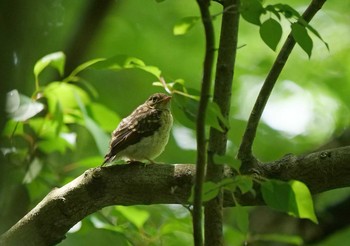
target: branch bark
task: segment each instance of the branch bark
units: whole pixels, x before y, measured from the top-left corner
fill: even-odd
[[[211,80],[214,60],[215,43],[214,34],[214,29],[209,9],[210,4],[210,0],[197,0],[201,15],[205,36],[205,55],[203,67],[203,76],[201,86],[201,91],[196,123],[197,155],[197,159],[196,163],[197,167],[196,172],[194,189],[193,218],[193,226],[194,246],[203,246],[202,223],[202,189],[205,176],[205,170],[207,161],[206,154],[207,141],[205,131],[205,123],[207,106],[209,101],[210,95]]]
[[[131,164],[129,165],[117,165],[90,169],[65,186],[53,190],[34,208],[10,229],[0,237],[0,245],[20,245],[24,242],[28,245],[53,245],[63,240],[67,231],[75,224],[88,215],[104,207],[114,205],[161,204],[187,204],[196,170],[194,164],[175,164],[171,165],[157,164],[144,166],[143,164]],[[270,163],[259,164],[255,173],[265,177],[286,180],[296,179],[305,183],[313,194],[343,187],[350,187],[350,146],[298,156],[288,155],[281,159]],[[264,204],[257,189],[257,197],[236,195],[241,205],[260,205]],[[234,206],[228,194],[224,199],[224,206]],[[228,177],[233,174],[230,170],[226,168],[224,176]]]
[[[239,19],[239,0],[226,0],[222,2],[223,6],[223,11],[219,49],[217,61],[213,101],[218,105],[223,116],[228,120],[230,111],[232,88],[232,84],[234,72],[234,67],[236,56]],[[205,206],[205,245],[223,245],[223,196],[222,192],[219,192],[218,196],[210,201]],[[208,152],[208,160],[206,176],[206,180],[218,183],[223,178],[223,165],[218,165],[214,163],[214,155],[224,155],[226,151],[227,137],[227,132],[228,130],[224,124],[220,124],[225,131],[221,132],[213,128],[210,129],[210,134]]]

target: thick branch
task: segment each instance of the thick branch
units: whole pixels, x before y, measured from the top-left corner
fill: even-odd
[[[202,226],[202,188],[204,180],[206,163],[206,149],[207,141],[205,131],[205,127],[206,111],[210,95],[210,91],[212,72],[214,60],[214,50],[215,46],[214,41],[214,30],[209,10],[210,0],[197,0],[201,15],[204,28],[206,45],[205,46],[205,55],[203,67],[203,77],[201,87],[201,92],[198,111],[196,124],[197,152],[197,163],[196,176],[194,190],[193,219],[193,226],[194,244],[197,246],[203,245]]]
[[[24,242],[28,245],[52,245],[63,240],[67,231],[75,224],[88,215],[106,206],[115,205],[160,204],[186,204],[190,194],[195,172],[195,165],[185,164],[166,165],[162,164],[152,164],[145,166],[141,164],[132,164],[128,165],[116,165],[103,168],[88,169],[85,173],[66,185],[51,192],[31,211],[8,231],[0,237],[0,245],[20,245]],[[313,194],[342,187],[350,187],[350,146],[347,147],[324,151],[301,156],[287,156],[275,162],[259,165],[255,171],[266,177],[284,180],[296,179],[304,182]],[[263,204],[261,197],[240,197],[236,195],[242,205],[252,205]],[[226,196],[224,200],[224,206],[233,206],[230,196]],[[233,173],[228,169],[224,176],[229,176]]]
[[[224,8],[222,20],[220,42],[216,70],[216,74],[213,100],[219,107],[223,116],[227,119],[230,111],[232,84],[234,69],[233,71],[236,55],[239,18],[239,0],[227,0],[223,2],[223,8]],[[222,192],[219,192],[218,196],[214,199],[208,202],[205,207],[205,245],[223,245],[223,232],[222,228],[223,222],[223,199]],[[206,179],[214,182],[218,182],[222,179],[223,173],[223,166],[214,164],[214,154],[224,155],[226,151],[227,135],[227,129],[225,125],[221,124],[222,128],[226,131],[221,132],[213,128],[210,129],[210,134],[208,152],[208,159]]]
[[[262,87],[254,106],[248,121],[247,125],[238,154],[238,158],[243,161],[242,166],[243,169],[246,170],[254,167],[252,160],[253,159],[252,148],[258,125],[263,112],[270,95],[279,76],[291,52],[294,47],[296,42],[292,36],[292,34],[289,34],[270,71]],[[311,21],[314,16],[321,8],[326,1],[327,0],[312,0],[311,4],[308,7],[305,11],[302,16],[307,23]]]

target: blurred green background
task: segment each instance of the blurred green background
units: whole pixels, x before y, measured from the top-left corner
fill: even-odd
[[[199,22],[185,35],[177,36],[173,35],[173,27],[184,17],[200,15],[195,1],[139,1],[54,0],[44,1],[2,0],[0,4],[1,60],[1,97],[4,104],[6,92],[15,89],[31,98],[35,90],[33,70],[36,61],[49,53],[63,51],[66,55],[65,77],[79,64],[94,58],[107,58],[121,54],[139,58],[147,64],[158,67],[167,82],[183,79],[187,88],[199,89],[202,71],[204,37],[202,27]],[[350,84],[350,18],[349,14],[350,6],[349,1],[328,1],[311,23],[329,45],[329,51],[317,37],[312,35],[314,45],[311,59],[299,47],[295,48],[275,88],[262,118],[254,148],[259,159],[270,162],[288,153],[300,154],[318,149],[330,141],[336,146],[350,143],[350,138],[343,134],[349,128]],[[76,146],[65,151],[38,155],[44,162],[37,174],[28,182],[22,183],[28,171],[28,165],[8,165],[8,159],[1,157],[4,164],[1,168],[1,185],[8,187],[1,190],[2,223],[0,232],[4,231],[21,217],[55,186],[62,186],[82,173],[88,168],[97,166],[103,158],[91,134],[79,124],[70,126],[70,130],[77,133]],[[96,237],[102,246],[119,239],[120,245],[188,245],[192,244],[190,217],[187,211],[180,206],[154,206],[136,206],[132,212],[118,208],[108,208],[84,220],[79,231],[70,235],[61,245],[94,245],[92,237]],[[239,44],[233,89],[228,151],[230,155],[235,156],[253,103],[277,53],[266,46],[259,36],[259,28],[240,19]],[[157,78],[141,70],[134,69],[117,71],[89,69],[80,74],[82,78],[90,83],[97,92],[92,101],[100,103],[113,112],[116,122],[107,122],[116,127],[119,119],[128,115],[136,106],[145,101],[150,94],[165,90],[151,85]],[[181,119],[175,117],[174,128],[168,145],[157,161],[167,163],[195,163],[195,132],[181,124]],[[316,196],[315,201],[319,213],[349,197],[347,188]],[[226,229],[227,246],[248,238],[246,234],[239,231],[231,220],[235,210],[228,210]],[[54,69],[48,68],[39,77],[42,86],[63,78]],[[299,0],[295,1],[266,1],[265,4],[282,2],[290,5],[302,13],[309,1]],[[275,229],[276,233],[295,233],[295,222],[289,222],[287,227]],[[348,229],[344,234],[334,236],[322,245],[335,245],[332,240],[341,240],[350,234]],[[214,21],[217,42],[220,34],[220,14]],[[218,3],[212,3],[211,13],[216,14],[222,11]],[[289,33],[288,22],[283,20],[283,38]],[[1,148],[11,146],[5,136],[2,140]],[[129,215],[137,212],[143,214],[138,220]],[[260,214],[255,217],[251,214],[251,221],[259,221]],[[26,145],[26,140],[18,139],[19,145]],[[107,135],[113,130],[107,127],[103,129]],[[3,113],[2,124],[8,118]],[[336,139],[343,139],[341,143],[335,143]],[[88,233],[93,230],[97,232],[93,235]]]

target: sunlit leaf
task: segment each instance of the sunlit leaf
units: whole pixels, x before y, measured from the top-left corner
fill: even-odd
[[[55,137],[57,138],[51,138],[42,140],[37,143],[39,150],[47,154],[50,154],[56,151],[62,154],[63,154],[68,146],[69,146],[67,142],[63,139],[59,137]]]
[[[290,184],[295,196],[296,203],[298,215],[298,217],[302,218],[306,218],[309,219],[315,223],[318,223],[314,210],[313,202],[311,194],[307,186],[303,183],[299,181],[295,180],[291,181],[289,181]]]
[[[106,59],[104,58],[98,58],[90,60],[86,62],[85,62],[74,69],[68,77],[63,80],[66,82],[72,81],[71,82],[77,81],[77,80],[76,76],[79,75],[77,74],[85,70],[95,64],[101,61],[103,61]]]
[[[103,105],[98,103],[93,103],[89,104],[88,109],[89,110],[92,117],[101,128],[108,132],[112,132],[120,121],[121,120],[115,112]]]
[[[173,34],[176,35],[183,35],[187,33],[200,19],[199,17],[195,17],[191,16],[192,17],[185,17],[178,21],[175,25],[173,29]]]
[[[11,136],[19,135],[23,134],[23,123],[14,121],[15,120],[10,119],[8,120],[7,120],[4,128],[2,132],[3,135],[6,136],[10,137]]]
[[[251,23],[256,25],[260,25],[261,24],[260,19],[261,13],[262,15],[265,11],[262,5],[261,1],[257,0],[244,0],[243,2],[242,0],[241,13],[242,17],[247,21]]]
[[[155,66],[136,66],[136,68],[138,68],[148,73],[153,75],[158,78],[160,78],[161,74],[161,70],[157,67]]]
[[[58,122],[56,121],[49,120],[45,118],[41,117],[37,117],[32,119],[25,125],[26,132],[31,135],[36,135],[43,139],[55,139],[60,136],[57,135],[57,130]],[[63,131],[68,131],[67,127],[63,124],[61,127],[62,132]],[[26,129],[29,128],[31,129]],[[60,134],[62,133],[61,131]]]
[[[75,98],[75,94],[78,94],[83,103],[86,104],[90,101],[90,99],[87,93],[79,87],[74,84],[67,83],[61,82],[53,82],[44,88],[44,96],[47,98],[48,102],[49,111],[54,115],[56,111],[57,107],[57,103],[59,103],[62,111],[64,114],[68,113],[72,113],[72,110],[79,108],[78,104]]]
[[[134,57],[130,57],[125,55],[119,55],[110,58],[99,61],[92,65],[91,67],[95,69],[103,69],[116,70],[116,71],[124,69],[131,69],[135,68],[140,69],[154,76],[158,79],[159,79],[161,74],[161,70],[158,67],[146,65],[142,60]]]
[[[12,111],[8,115],[15,121],[25,121],[31,118],[36,115],[44,109],[44,105],[28,97],[23,95],[19,95],[17,91],[12,91],[7,98],[8,99],[7,104],[8,104],[7,108],[8,112]]]
[[[29,168],[26,173],[23,180],[23,183],[27,184],[30,183],[37,177],[41,170],[43,165],[40,159],[36,158],[33,158],[35,159],[30,163]]]
[[[292,33],[293,37],[295,40],[303,50],[307,53],[310,58],[313,46],[313,42],[308,33],[305,27],[298,23],[294,23],[292,24],[291,25]]]
[[[132,223],[139,229],[141,229],[147,220],[149,219],[150,215],[148,211],[139,209],[140,208],[125,206],[118,206],[114,208],[123,215],[126,219]]]
[[[18,109],[20,105],[20,96],[17,90],[12,90],[6,94],[6,112],[10,114],[16,112]]]
[[[74,147],[76,144],[77,134],[74,132],[69,133],[63,132],[61,132],[59,136],[60,136],[60,138],[64,139],[68,144],[68,146]]]
[[[285,212],[296,217],[309,219],[317,224],[317,219],[314,211],[312,198],[310,192],[305,184],[299,181],[292,181],[286,182],[275,180],[268,180],[262,184],[261,189],[264,200],[267,204],[269,206],[279,211]]]
[[[108,149],[108,146],[110,138],[101,128],[88,114],[86,107],[78,94],[75,94],[75,97],[81,111],[83,115],[84,119],[85,126],[92,136],[96,144],[100,154],[104,155]]]
[[[262,24],[260,27],[260,35],[262,39],[271,49],[275,51],[278,44],[282,36],[282,28],[279,22],[271,18],[262,23]]]
[[[64,119],[63,115],[63,111],[60,101],[57,101],[55,111],[53,115],[53,120],[55,120],[57,122],[56,135],[58,135],[63,125],[63,119]]]
[[[38,77],[43,70],[47,67],[50,66],[57,69],[62,77],[64,71],[65,61],[66,58],[64,53],[62,52],[56,52],[47,55],[37,61],[34,67],[34,74],[37,81],[38,79]]]

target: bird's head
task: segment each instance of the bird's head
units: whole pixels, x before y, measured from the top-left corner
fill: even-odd
[[[170,104],[171,96],[166,95],[166,94],[161,93],[157,93],[150,96],[145,103],[150,107],[153,108],[162,110],[163,109],[170,109]]]

